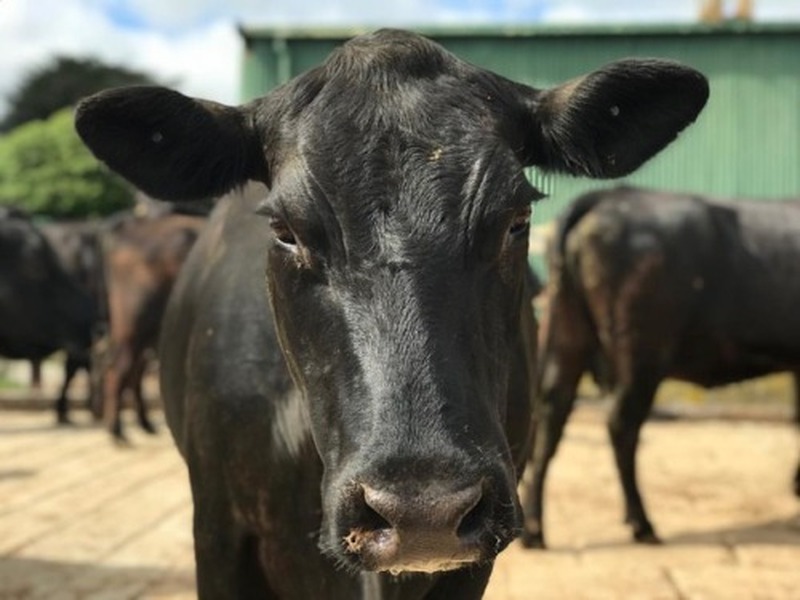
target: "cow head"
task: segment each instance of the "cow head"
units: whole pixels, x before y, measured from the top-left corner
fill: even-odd
[[[77,110],[77,130],[97,156],[149,194],[163,199],[184,200],[221,194],[252,179],[264,182],[270,190],[259,210],[263,214],[269,296],[285,358],[309,406],[314,441],[324,466],[322,548],[344,563],[372,570],[443,571],[492,557],[516,535],[520,522],[513,467],[503,428],[512,349],[519,334],[531,202],[541,197],[522,174],[526,165],[597,177],[626,175],[672,140],[699,113],[707,97],[707,83],[699,73],[671,62],[627,59],[550,90],[534,90],[460,61],[430,41],[409,33],[386,30],[351,40],[324,63],[263,98],[236,109],[151,87],[110,90],[85,100]]]

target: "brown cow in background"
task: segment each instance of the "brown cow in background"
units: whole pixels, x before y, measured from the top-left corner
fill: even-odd
[[[155,347],[166,302],[176,277],[183,263],[205,222],[205,218],[200,216],[168,213],[151,216],[127,216],[119,218],[109,229],[104,242],[105,266],[109,316],[108,353],[103,380],[104,415],[110,431],[117,441],[125,441],[120,415],[124,391],[130,391],[136,408],[140,425],[146,432],[154,433],[155,429],[148,416],[142,393],[142,379],[147,366],[147,353]]]

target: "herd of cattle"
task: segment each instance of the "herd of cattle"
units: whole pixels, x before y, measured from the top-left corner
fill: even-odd
[[[82,368],[89,374],[88,407],[97,418],[105,417],[112,435],[119,441],[125,441],[120,415],[124,391],[129,391],[137,410],[140,424],[146,431],[154,432],[140,391],[149,353],[155,347],[165,303],[180,266],[205,222],[205,217],[177,214],[167,210],[119,214],[104,220],[64,222],[37,224],[25,212],[0,206],[0,358],[31,360],[34,385],[39,383],[41,361],[59,349],[65,353],[65,375],[55,407],[57,421],[62,424],[70,423],[67,393],[74,376]]]
[[[543,483],[585,371],[594,370],[615,398],[609,430],[635,540],[658,542],[636,484],[635,456],[639,434],[661,380],[671,376],[711,387],[779,371],[800,372],[800,202],[726,202],[626,187],[597,191],[578,198],[561,217],[548,249],[545,311],[538,329],[530,300],[537,286],[527,267],[530,203],[542,197],[524,178],[523,165],[594,177],[619,177],[632,171],[673,140],[701,112],[709,92],[704,77],[688,67],[662,60],[624,60],[551,89],[536,90],[466,64],[421,36],[385,29],[350,41],[325,62],[264,98],[235,109],[152,86],[110,90],[85,100],[76,111],[77,130],[96,156],[153,197],[182,202],[222,196],[208,219],[177,214],[124,218],[93,228],[42,232],[25,216],[7,210],[0,220],[0,355],[39,361],[58,348],[67,351],[67,383],[76,369],[87,366],[99,323],[108,330],[109,353],[102,395],[111,432],[120,438],[119,399],[124,388],[134,392],[141,426],[152,431],[139,390],[147,352],[158,336],[162,394],[168,425],[188,466],[194,502],[198,592],[201,598],[480,598],[494,558],[515,536],[542,548]],[[533,473],[520,505],[516,486],[527,461]],[[59,420],[67,420],[64,392],[57,405]],[[794,488],[800,496],[800,465]]]

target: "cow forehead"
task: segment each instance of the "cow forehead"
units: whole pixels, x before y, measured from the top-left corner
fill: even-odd
[[[445,245],[455,251],[470,243],[477,229],[505,219],[512,211],[526,206],[541,196],[529,183],[512,152],[502,145],[486,140],[480,146],[410,143],[399,135],[384,137],[345,151],[331,152],[317,145],[300,149],[278,169],[266,202],[273,205],[284,215],[316,228],[333,229],[336,236],[346,237],[347,245],[354,251],[359,244],[369,251],[403,243]]]
[[[310,153],[335,158],[353,156],[357,161],[370,152],[383,153],[390,165],[402,159],[404,151],[417,148],[436,160],[445,148],[458,148],[463,156],[478,155],[484,146],[503,141],[509,130],[519,130],[514,117],[520,114],[520,102],[515,86],[492,73],[465,63],[429,40],[409,33],[389,30],[354,39],[332,54],[322,66],[297,78],[280,95],[285,110],[278,125],[284,146],[281,154]],[[520,140],[513,140],[510,144],[516,146]]]
[[[373,197],[386,208],[394,207],[400,200],[413,201],[415,197],[435,194],[442,200],[477,195],[478,189],[472,189],[485,179],[493,179],[501,195],[505,186],[517,187],[524,178],[521,164],[499,131],[490,112],[469,99],[448,99],[445,93],[420,94],[419,88],[409,95],[405,89],[385,99],[377,99],[369,93],[351,90],[347,93],[329,92],[325,98],[311,106],[294,125],[294,131],[287,137],[272,166],[275,178],[280,180],[282,171],[293,171],[293,177],[306,176],[333,200],[338,196],[349,195],[348,203],[356,200],[352,196]]]
[[[354,38],[332,53],[325,62],[324,67],[330,79],[361,80],[377,87],[385,85],[390,86],[396,81],[430,79],[446,72],[456,74],[468,67],[468,65],[433,42],[425,38],[409,32],[401,31],[382,30],[370,35],[361,36]]]
[[[497,119],[509,103],[515,100],[508,83],[491,73],[468,64],[424,38],[399,34],[400,42],[393,37],[386,41],[382,36],[354,40],[332,55],[325,64],[320,75],[323,83],[309,113],[310,118],[324,119],[331,127],[350,131],[354,138],[375,131],[396,130],[421,139],[456,139],[465,131],[488,132],[495,128]]]
[[[389,43],[380,35],[348,43],[317,70],[308,73],[284,91],[288,115],[281,124],[280,143],[271,157],[272,187],[269,200],[290,214],[336,228],[336,234],[356,237],[370,250],[404,238],[414,241],[439,239],[458,246],[484,214],[502,213],[524,205],[537,198],[507,137],[502,121],[513,114],[513,90],[490,73],[467,64],[427,40],[401,33]]]

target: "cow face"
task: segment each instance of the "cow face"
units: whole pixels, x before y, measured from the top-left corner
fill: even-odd
[[[321,66],[248,106],[233,108],[191,99],[161,88],[116,89],[85,100],[78,109],[77,129],[96,155],[154,197],[177,200],[218,195],[250,179],[262,180],[270,189],[259,210],[265,217],[267,284],[284,356],[308,404],[314,441],[325,468],[321,547],[343,563],[372,570],[437,571],[491,558],[515,536],[520,522],[513,469],[503,428],[511,352],[519,334],[531,202],[540,197],[523,176],[525,164],[597,177],[625,175],[673,139],[700,111],[708,94],[705,80],[693,70],[662,61],[623,61],[549,91],[534,90],[466,64],[419,36],[399,31],[382,31],[350,41]]]

